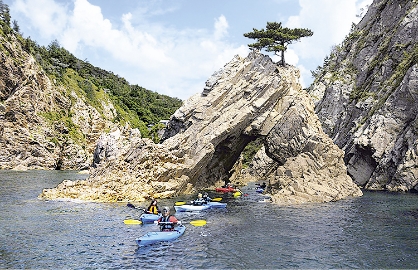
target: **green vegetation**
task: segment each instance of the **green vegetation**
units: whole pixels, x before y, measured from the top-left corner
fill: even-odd
[[[132,128],[139,128],[143,137],[155,138],[155,132],[148,130],[147,126],[157,124],[160,120],[167,119],[182,105],[182,101],[178,98],[174,98],[151,91],[137,85],[131,85],[123,78],[110,72],[91,65],[87,60],[80,60],[60,45],[57,40],[52,41],[47,47],[39,45],[29,37],[24,39],[19,32],[20,28],[15,20],[12,27],[9,7],[0,0],[0,33],[5,39],[10,40],[10,35],[14,35],[21,44],[21,47],[28,53],[32,55],[42,67],[50,79],[58,86],[60,86],[67,91],[67,96],[74,90],[78,96],[83,97],[87,103],[97,109],[98,113],[103,113],[103,103],[107,103],[110,101],[114,104],[117,114],[113,121],[124,125],[128,122]],[[67,118],[71,112],[60,113],[44,115],[48,120],[59,121],[66,124],[69,129],[75,128]],[[7,53],[2,44],[0,44],[0,48]],[[77,140],[81,137],[74,133],[74,136]]]
[[[287,48],[287,46],[295,41],[297,41],[302,37],[312,36],[313,32],[309,29],[297,28],[291,29],[286,27],[282,27],[281,23],[273,22],[267,22],[266,30],[262,29],[260,30],[253,28],[253,32],[245,33],[244,36],[252,39],[256,39],[258,41],[255,43],[247,45],[251,48],[260,50],[264,48],[269,52],[273,52],[276,54],[281,51],[281,65],[284,66],[285,65],[284,52]]]
[[[259,137],[256,140],[252,141],[249,143],[247,145],[244,149],[241,154],[242,154],[243,160],[242,159],[243,168],[248,168],[248,167],[256,153],[260,150],[263,145],[263,139]]]

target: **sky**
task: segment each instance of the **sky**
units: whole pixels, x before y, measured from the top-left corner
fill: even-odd
[[[210,76],[232,60],[235,55],[246,57],[249,52],[248,44],[256,41],[242,36],[254,29],[265,29],[267,22],[281,22],[285,27],[296,28],[308,28],[314,32],[313,36],[303,38],[289,45],[285,53],[286,62],[299,68],[301,72],[300,84],[305,88],[313,82],[311,71],[322,65],[325,57],[330,54],[332,47],[341,43],[349,33],[353,23],[358,23],[373,0],[2,0],[10,7],[11,21],[16,20],[24,37],[29,37],[40,45],[47,46],[54,40],[78,58],[126,79],[130,84],[138,85],[155,92],[184,100],[197,93],[201,93]],[[262,51],[276,61],[280,60],[279,56]]]

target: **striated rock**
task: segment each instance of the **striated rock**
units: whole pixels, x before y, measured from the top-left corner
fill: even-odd
[[[140,131],[137,129],[130,129],[127,125],[122,132],[118,127],[115,131],[107,134],[102,134],[99,138],[96,145],[93,156],[93,167],[98,167],[99,163],[103,163],[107,160],[112,160],[116,159],[121,155],[127,151],[133,144],[138,143],[141,137]]]
[[[88,180],[62,183],[57,188],[44,190],[40,197],[48,199],[63,198],[74,198],[97,201],[141,201],[151,197],[158,198],[171,197],[180,194],[220,185],[239,174],[240,154],[248,143],[260,137],[264,139],[265,153],[271,160],[262,164],[269,164],[273,169],[264,170],[263,176],[270,179],[272,197],[274,202],[282,204],[312,202],[323,202],[341,199],[350,196],[361,196],[361,191],[348,176],[342,159],[343,153],[322,130],[320,123],[315,115],[310,97],[302,89],[298,82],[299,70],[290,66],[285,67],[277,66],[269,57],[253,51],[245,58],[235,57],[208,80],[202,94],[197,94],[186,101],[171,118],[166,130],[163,144],[153,144],[150,140],[140,139],[129,148],[118,148],[117,154],[111,155],[114,159],[103,159],[107,154],[104,146],[111,138],[103,140],[97,151],[99,166],[92,170]],[[117,151],[109,146],[110,152]],[[118,145],[114,141],[110,145]]]
[[[325,131],[339,147],[345,151],[345,161],[349,174],[357,184],[367,189],[378,190],[403,191],[418,190],[418,61],[418,3],[414,1],[403,1],[375,0],[362,20],[352,31],[340,46],[336,46],[309,90],[312,95],[316,97],[316,111]]]
[[[36,169],[86,169],[92,164],[92,154],[96,141],[104,130],[111,129],[117,126],[111,122],[116,115],[112,103],[104,101],[103,112],[100,113],[86,102],[85,97],[77,95],[75,89],[65,89],[61,86],[54,84],[48,77],[32,56],[26,53],[22,48],[20,41],[13,35],[6,36],[0,35],[0,85],[0,169],[13,169],[17,170]]]

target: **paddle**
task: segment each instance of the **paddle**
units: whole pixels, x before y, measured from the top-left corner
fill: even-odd
[[[124,222],[124,224],[131,225],[135,225],[142,224],[142,221],[133,219],[125,219]]]
[[[186,202],[184,201],[178,201],[174,203],[176,204],[174,205],[178,206],[186,204]]]
[[[133,208],[136,209],[136,208],[132,203],[128,202],[127,205],[127,207]]]
[[[128,203],[127,206],[131,208],[141,210],[145,212],[146,212],[146,209],[142,208],[139,208],[130,203]]]
[[[216,198],[215,198],[210,201],[218,202],[222,200],[222,198],[220,197]]]
[[[194,221],[190,221],[190,224],[194,226],[203,226],[207,224],[206,220],[192,220]]]
[[[242,192],[241,191],[237,191],[234,193],[233,194],[234,197],[238,197],[242,195]]]
[[[194,226],[203,226],[207,224],[206,220],[192,220],[194,221],[190,221],[190,224]],[[171,224],[174,222],[161,222],[155,221],[154,224]],[[182,224],[180,220],[179,223],[180,224]]]
[[[142,221],[134,219],[125,219],[124,222],[124,224],[129,225],[135,225],[142,224]],[[128,202],[127,205],[129,207],[134,209],[138,209],[143,211],[145,212],[146,210],[142,208],[139,208],[132,204],[133,203]]]

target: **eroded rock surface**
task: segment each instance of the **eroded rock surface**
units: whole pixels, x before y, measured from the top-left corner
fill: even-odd
[[[325,131],[339,147],[345,151],[345,161],[350,175],[357,184],[367,189],[397,191],[418,191],[418,44],[418,3],[414,1],[401,1],[375,0],[362,20],[352,31],[340,46],[336,46],[311,87],[310,93],[317,98],[316,111]]]
[[[22,49],[21,44],[13,34],[6,39],[0,34],[1,49],[0,54],[0,169],[13,169],[17,170],[36,169],[70,169],[77,170],[90,168],[92,160],[92,154],[97,140],[104,130],[111,129],[117,126],[111,122],[116,115],[112,103],[108,100],[103,102],[103,110],[102,114],[87,103],[85,97],[79,95],[72,89],[66,89],[52,82],[32,56],[28,54]]]
[[[62,183],[57,188],[44,190],[41,198],[81,198],[86,200],[109,201],[145,200],[151,197],[160,198],[173,196],[223,184],[233,173],[234,164],[239,161],[242,150],[251,141],[259,137],[263,137],[265,153],[271,159],[268,163],[274,168],[267,170],[264,176],[270,179],[272,197],[274,202],[282,204],[313,202],[323,202],[361,195],[361,191],[347,175],[346,168],[343,162],[343,153],[322,130],[320,123],[315,115],[310,97],[299,86],[299,71],[292,66],[281,67],[272,61],[269,57],[253,51],[246,59],[237,56],[209,79],[203,92],[188,99],[184,104],[171,118],[162,144],[154,144],[148,140],[141,139],[133,143],[131,147],[112,160],[100,161],[87,180],[83,181]]]

